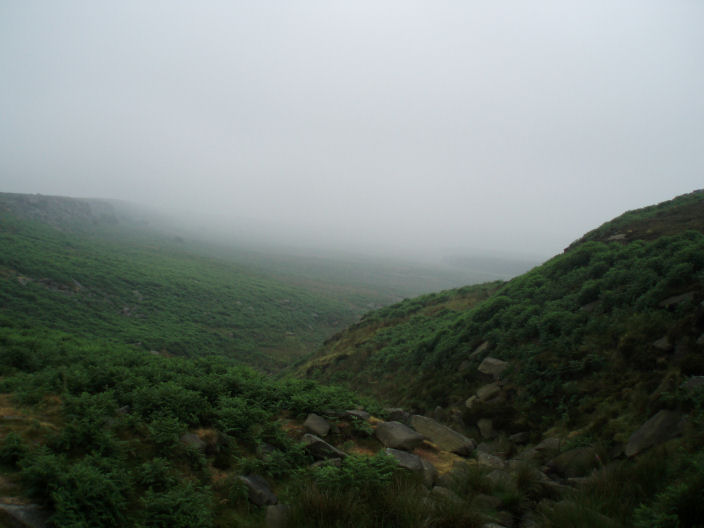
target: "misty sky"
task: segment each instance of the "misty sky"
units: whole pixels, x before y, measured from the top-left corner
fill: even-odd
[[[254,221],[343,246],[436,251],[472,248],[550,256],[590,229],[626,210],[662,201],[704,185],[704,1],[692,0],[341,1],[63,1],[0,0],[0,191],[115,198]]]

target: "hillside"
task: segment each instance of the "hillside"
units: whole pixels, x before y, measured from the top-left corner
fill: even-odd
[[[701,525],[704,470],[704,194],[700,191],[639,211],[629,212],[588,234],[559,255],[517,278],[428,294],[373,311],[323,343],[311,357],[297,360],[290,368],[299,378],[269,376],[241,365],[245,362],[266,369],[282,365],[296,342],[312,344],[350,310],[350,298],[315,289],[256,273],[223,257],[206,256],[184,242],[123,226],[125,220],[58,201],[38,216],[0,207],[2,310],[0,314],[0,527],[28,515],[37,522],[20,526],[67,528],[359,527],[461,528],[594,527],[676,528]],[[236,308],[238,301],[258,309],[254,317]]]

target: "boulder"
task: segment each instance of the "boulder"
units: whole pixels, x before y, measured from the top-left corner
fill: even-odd
[[[478,389],[476,393],[477,397],[482,401],[487,401],[491,399],[500,394],[501,388],[498,383],[493,383],[482,386]]]
[[[386,448],[384,451],[387,455],[393,457],[397,462],[400,467],[407,469],[413,472],[421,473],[423,470],[423,465],[420,457],[414,454],[391,448]]]
[[[688,379],[682,384],[682,388],[686,391],[690,392],[694,392],[704,387],[704,376],[693,376]]]
[[[652,346],[658,350],[666,352],[672,351],[673,347],[667,336],[663,336],[663,337],[653,342]]]
[[[553,456],[559,452],[563,443],[562,439],[558,437],[549,437],[544,439],[533,448],[537,453],[546,457],[550,457]]]
[[[334,447],[315,435],[310,434],[306,434],[302,437],[302,441],[307,452],[308,452],[315,458],[319,460],[333,458],[345,458],[347,454]]]
[[[509,367],[509,363],[505,361],[495,358],[488,356],[479,365],[477,370],[482,373],[493,376],[495,378],[499,378],[504,371]]]
[[[663,300],[659,304],[660,307],[668,308],[684,302],[688,302],[693,300],[696,292],[694,291],[690,291],[679,295],[673,296]]]
[[[494,486],[501,485],[508,485],[512,479],[511,474],[507,471],[503,469],[494,469],[486,475],[487,480],[489,480]]]
[[[258,506],[272,505],[277,504],[278,500],[275,494],[270,489],[265,479],[258,475],[249,475],[247,476],[238,476],[239,480],[243,482],[248,487],[248,497],[250,502]]]
[[[197,450],[204,450],[207,444],[197,435],[193,433],[184,433],[180,438],[181,443],[190,448]]]
[[[495,469],[502,469],[506,466],[504,460],[499,457],[485,452],[479,451],[477,454],[477,460],[478,464],[484,466],[489,467]]]
[[[370,418],[370,414],[367,412],[361,409],[355,409],[351,410],[346,410],[344,414],[345,414],[345,416],[351,417],[363,420],[367,420]]]
[[[696,344],[699,345],[704,345],[704,334],[703,334],[696,340]]]
[[[412,450],[422,444],[424,437],[420,434],[409,427],[397,421],[381,422],[376,428],[375,433],[380,442],[386,447],[395,449]]]
[[[287,527],[290,514],[290,506],[283,504],[276,504],[267,506],[265,521],[266,528],[285,528]]]
[[[523,444],[527,443],[529,437],[527,432],[519,432],[509,436],[509,440],[512,442],[516,444]]]
[[[467,477],[477,465],[476,460],[471,459],[467,460],[462,460],[454,462],[450,470],[437,477],[437,485],[450,488],[461,482],[466,481]]]
[[[330,430],[330,425],[324,418],[311,412],[303,423],[303,427],[306,432],[311,433],[318,436],[327,436]]]
[[[422,474],[423,478],[423,482],[427,488],[432,488],[438,478],[438,472],[434,465],[425,459],[421,458],[421,463],[423,467],[423,472]]]
[[[583,477],[599,466],[601,462],[595,449],[591,447],[579,447],[563,452],[548,462],[547,465],[550,470],[565,478]]]
[[[384,412],[386,416],[389,421],[395,421],[400,422],[405,424],[409,421],[410,417],[410,413],[409,413],[401,408],[385,408]]]
[[[469,409],[471,409],[475,404],[479,402],[479,398],[475,395],[471,395],[465,402],[465,407]]]
[[[495,433],[493,427],[493,423],[491,419],[483,418],[477,421],[477,426],[479,430],[482,437],[486,439],[490,439],[494,437]]]
[[[479,493],[474,496],[471,501],[470,506],[472,510],[485,511],[497,510],[501,506],[502,502],[500,498],[491,495],[483,494]]]
[[[469,357],[470,359],[480,355],[481,354],[487,350],[488,350],[490,344],[489,341],[484,341],[471,353]]]
[[[476,445],[474,441],[442,424],[430,418],[419,415],[413,415],[411,419],[411,424],[413,428],[432,442],[441,449],[455,453],[464,456],[470,455],[475,448]]]
[[[46,528],[48,525],[49,513],[40,506],[35,504],[20,505],[0,503],[0,526],[12,528]]]
[[[431,491],[431,497],[436,500],[442,502],[459,505],[463,504],[464,502],[455,492],[445,487],[441,486],[434,486]]]
[[[677,435],[681,430],[681,423],[682,416],[679,412],[667,410],[661,410],[647,421],[635,432],[630,437],[625,448],[625,454],[629,458],[653,446],[664,442]]]

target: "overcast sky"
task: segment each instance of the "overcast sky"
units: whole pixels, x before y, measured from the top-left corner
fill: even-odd
[[[624,211],[667,199],[704,186],[704,1],[698,0],[334,1],[63,1],[0,0],[0,191],[125,199],[159,206],[252,219],[351,247],[442,250],[449,248],[493,249],[550,256],[590,229]]]

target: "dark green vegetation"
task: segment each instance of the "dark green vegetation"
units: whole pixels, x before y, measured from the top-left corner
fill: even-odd
[[[488,521],[506,525],[531,522],[548,527],[632,526],[641,528],[701,526],[704,515],[704,214],[704,193],[698,192],[644,210],[630,212],[588,234],[561,254],[520,277],[426,295],[368,313],[361,321],[328,340],[313,357],[294,365],[298,375],[341,384],[345,389],[308,380],[268,377],[241,363],[274,370],[375,300],[349,282],[339,289],[304,272],[276,280],[273,267],[260,275],[220,253],[216,259],[183,242],[114,223],[109,211],[84,210],[60,201],[25,216],[10,207],[0,208],[0,494],[26,497],[47,507],[57,528],[263,526],[265,509],[251,505],[238,474],[266,476],[281,501],[290,505],[289,527],[481,527]],[[464,459],[427,442],[414,451],[440,470],[440,488],[430,492],[418,476],[398,469],[371,434],[377,422],[352,419],[340,412],[359,405],[382,417],[381,405],[359,394],[423,413],[433,412],[472,438],[487,437],[478,450]],[[338,465],[317,465],[301,443],[301,419],[311,412],[327,416],[335,429],[326,439],[350,455]],[[653,416],[666,416],[672,433],[637,449],[630,440],[641,425]],[[494,377],[477,369],[488,356],[508,362],[506,370]],[[530,447],[547,438],[558,443],[542,450]],[[494,435],[478,429],[490,419]]]

